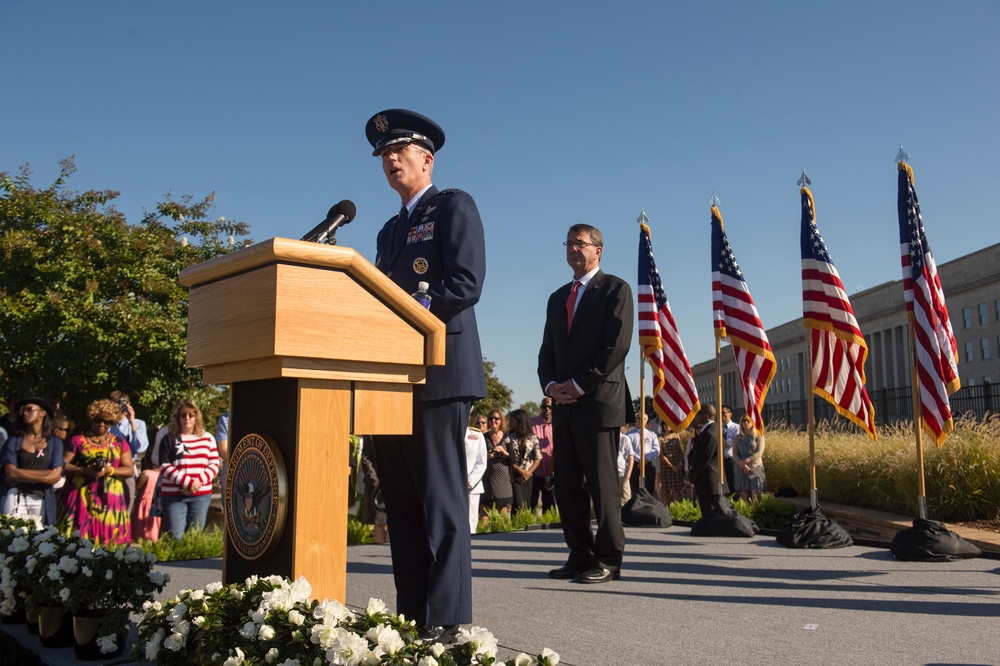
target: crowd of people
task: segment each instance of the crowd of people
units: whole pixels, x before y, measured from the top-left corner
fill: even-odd
[[[100,545],[126,544],[138,539],[159,540],[162,528],[179,540],[187,530],[205,528],[213,489],[219,477],[227,434],[219,432],[223,446],[206,430],[200,408],[188,398],[177,402],[168,421],[150,442],[145,421],[137,418],[128,394],[116,390],[107,397],[95,400],[87,407],[85,419],[71,431],[69,418],[61,409],[60,401],[36,397],[8,399],[8,413],[0,422],[0,465],[0,492],[3,513],[34,518],[67,534],[76,533]]]
[[[546,395],[539,406],[539,413],[533,417],[522,408],[506,413],[498,409],[472,414],[466,436],[466,444],[471,533],[476,534],[480,522],[488,525],[490,509],[507,515],[522,509],[530,509],[540,515],[555,506],[554,489],[557,480],[554,474],[552,428],[552,399]],[[621,485],[620,504],[624,506],[639,487],[643,487],[665,505],[685,499],[695,501],[698,497],[691,475],[692,453],[696,436],[714,421],[714,417],[701,424],[695,422],[678,435],[663,421],[650,422],[646,413],[641,443],[638,425],[632,423],[622,427],[618,449],[618,474]],[[758,501],[766,487],[763,464],[764,438],[755,429],[749,417],[745,415],[738,425],[731,421],[732,409],[724,404],[722,411],[724,459],[727,493],[749,501]],[[360,489],[363,494],[361,517],[364,523],[373,525],[374,543],[388,543],[389,539],[378,474],[370,450],[370,439],[366,439],[360,461]],[[713,433],[710,446],[716,447]]]

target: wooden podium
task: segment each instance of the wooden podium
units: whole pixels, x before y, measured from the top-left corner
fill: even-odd
[[[231,384],[230,437],[231,467],[223,502],[227,520],[223,570],[224,582],[238,582],[253,574],[308,578],[315,598],[345,601],[347,508],[349,473],[349,434],[409,434],[412,426],[412,385],[425,381],[425,367],[445,363],[445,326],[353,249],[275,238],[183,270],[179,280],[190,289],[188,325],[187,366],[202,368],[205,384]],[[262,453],[275,448],[276,467],[284,469],[284,489],[274,469],[258,471],[256,486],[232,475],[264,466],[256,449],[239,447],[267,441]],[[244,527],[256,537],[271,531],[271,538],[258,554],[243,539]],[[245,450],[257,457],[244,464],[231,457]],[[267,515],[283,517],[283,525],[266,520]],[[261,487],[272,493],[273,503],[267,502]],[[233,517],[246,520],[234,528]]]

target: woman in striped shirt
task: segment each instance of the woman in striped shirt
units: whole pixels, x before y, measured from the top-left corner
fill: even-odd
[[[220,465],[217,445],[213,436],[204,429],[203,417],[198,407],[190,399],[182,399],[176,405],[171,416],[168,431],[159,441],[157,459],[160,466],[162,506],[168,528],[174,539],[181,539],[188,529],[196,526],[202,530],[206,524],[207,515],[211,500],[213,481],[218,474]]]

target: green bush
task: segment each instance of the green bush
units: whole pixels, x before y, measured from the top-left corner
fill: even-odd
[[[366,524],[355,518],[349,518],[347,526],[347,545],[360,545],[373,543],[373,526]]]
[[[879,442],[872,442],[866,435],[835,429],[822,422],[815,432],[817,483],[820,500],[908,515],[917,515],[918,473],[915,438],[911,425],[881,427],[878,431]],[[1000,417],[992,416],[986,420],[960,419],[940,449],[924,436],[925,475],[928,517],[944,521],[995,520],[1000,518]],[[769,489],[788,486],[807,498],[810,490],[808,433],[785,427],[770,427],[766,433],[765,465]]]
[[[223,533],[215,528],[205,531],[193,527],[186,532],[182,539],[176,540],[168,531],[164,531],[156,543],[145,539],[137,539],[135,544],[147,552],[155,553],[158,562],[180,561],[221,557],[223,549]]]

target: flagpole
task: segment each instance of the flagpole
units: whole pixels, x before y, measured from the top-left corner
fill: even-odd
[[[913,423],[916,446],[918,473],[918,518],[927,520],[927,512],[925,478],[924,462],[921,421],[922,405],[919,390],[919,379],[916,355],[915,324],[915,315],[913,311],[907,312],[911,362],[911,389],[913,409]]]
[[[645,452],[644,448],[645,438],[645,360],[641,346],[639,347],[640,358],[640,410],[638,427],[639,431],[640,447],[640,478],[641,484],[645,489]]]
[[[718,481],[719,495],[721,496],[725,495],[724,452],[724,447],[723,430],[719,425],[721,417],[722,401],[721,351],[721,345],[719,336],[715,336],[716,354],[716,366],[717,378],[716,385],[717,429],[718,433],[717,442],[718,465],[719,475]]]
[[[814,396],[812,389],[812,371],[810,367],[810,385],[807,394],[808,427],[810,479],[811,484],[810,489],[810,505],[813,510],[818,509],[818,490],[816,474],[815,449],[815,419]],[[812,338],[811,331],[807,329],[806,334],[806,359],[812,359]]]

